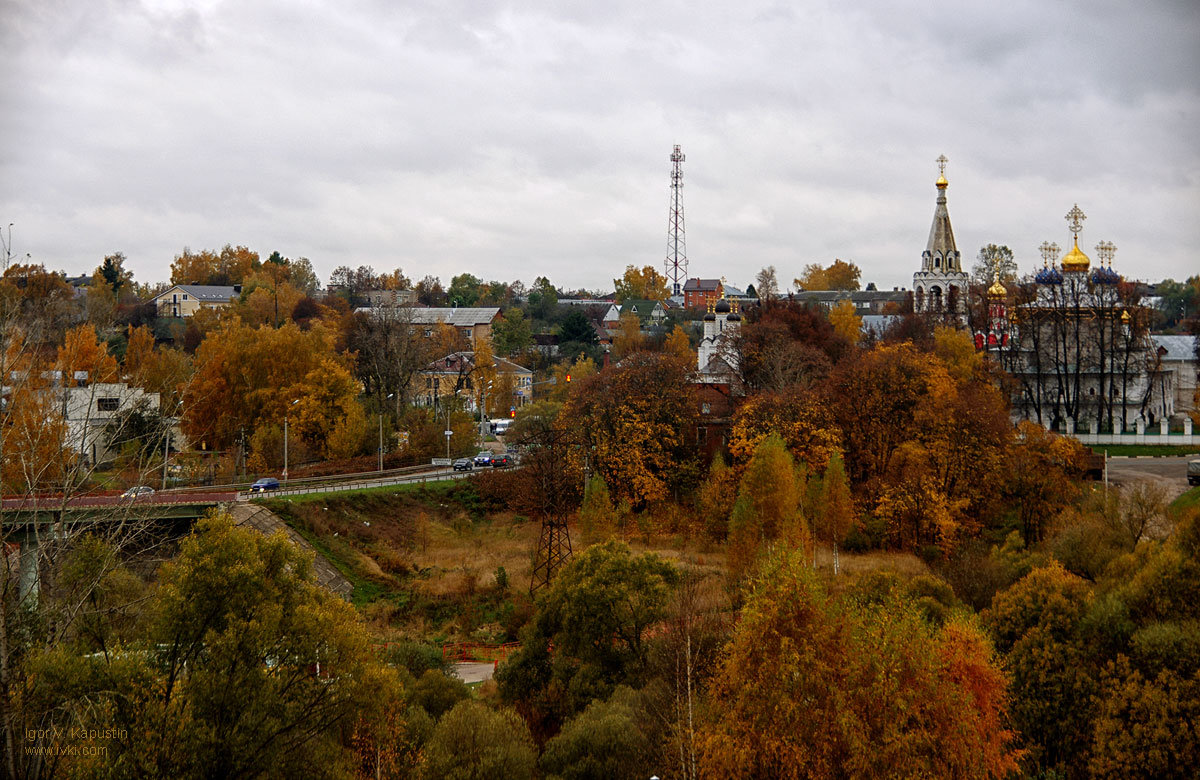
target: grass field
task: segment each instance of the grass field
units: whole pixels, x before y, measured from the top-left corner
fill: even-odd
[[[416,638],[434,642],[453,641],[499,642],[516,640],[516,631],[532,612],[529,586],[540,527],[534,520],[488,507],[468,480],[423,485],[395,486],[343,493],[267,499],[260,502],[292,526],[354,584],[353,600],[381,640]],[[724,547],[678,533],[635,533],[631,527],[627,542],[635,552],[651,552],[696,570],[717,587],[724,587],[727,568]],[[929,571],[925,564],[912,554],[877,551],[859,555],[840,554],[842,572],[892,571],[909,577]],[[817,552],[817,568],[832,572],[832,552],[823,548]],[[589,546],[573,523],[570,529],[575,554]]]
[[[1170,508],[1174,511],[1181,511],[1193,508],[1200,508],[1200,485],[1190,489],[1178,497],[1171,503]]]

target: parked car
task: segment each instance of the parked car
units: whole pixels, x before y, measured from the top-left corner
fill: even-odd
[[[1200,459],[1198,459],[1189,461],[1187,469],[1187,477],[1189,486],[1200,485]]]
[[[497,455],[492,458],[492,466],[495,468],[504,468],[513,465],[513,461],[511,457],[508,453],[503,453]]]
[[[482,451],[474,457],[474,465],[479,466],[488,466],[492,464],[492,454],[488,451]]]
[[[265,492],[278,489],[280,486],[279,480],[275,478],[262,478],[253,483],[250,488],[250,493],[256,493]]]
[[[453,469],[456,471],[469,471],[473,469],[474,461],[469,458],[460,458],[453,461]]]
[[[155,489],[148,486],[134,486],[124,492],[121,497],[124,498],[135,498],[142,496],[151,495],[155,493]]]

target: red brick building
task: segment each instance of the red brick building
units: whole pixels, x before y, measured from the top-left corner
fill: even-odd
[[[692,278],[687,280],[683,288],[684,306],[688,309],[701,309],[713,304],[723,296],[724,290],[721,279],[706,279]]]

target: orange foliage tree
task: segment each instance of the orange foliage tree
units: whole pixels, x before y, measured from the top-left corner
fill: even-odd
[[[89,323],[85,323],[67,332],[64,343],[58,350],[57,368],[61,373],[65,387],[73,387],[84,381],[91,383],[116,381],[118,374],[118,365],[116,359],[109,354],[106,345],[100,342],[93,326]]]
[[[366,429],[366,417],[356,397],[362,390],[340,355],[335,354],[333,333],[319,325],[305,332],[291,322],[278,329],[266,327],[252,328],[234,319],[211,333],[196,352],[194,377],[185,393],[185,432],[194,439],[222,449],[235,443],[243,432],[248,438],[261,425],[281,425],[288,416],[295,442],[303,443],[310,451],[328,457],[348,457],[361,445]]]
[[[828,596],[800,554],[789,553],[773,557],[750,587],[746,603],[711,686],[709,707],[701,721],[699,738],[701,775],[708,778],[763,778],[889,777],[901,767],[911,776],[1003,778],[1016,770],[1018,754],[1012,747],[1013,735],[1007,728],[1004,677],[995,664],[986,638],[968,622],[953,622],[940,629],[921,619],[913,607],[895,598],[879,606]]]
[[[752,396],[739,409],[734,419],[729,438],[729,449],[736,462],[743,464],[747,462],[764,439],[773,434],[780,436],[795,459],[804,463],[811,470],[823,469],[832,455],[840,449],[842,436],[840,430],[830,421],[831,409],[820,395],[797,388],[793,388],[779,393],[765,392]]]
[[[591,469],[602,477],[616,498],[626,498],[638,511],[651,503],[666,499],[687,473],[693,454],[690,446],[694,434],[697,411],[693,388],[686,381],[691,366],[661,353],[637,352],[618,364],[575,384],[559,418],[576,427],[584,448],[578,455],[586,455]]]

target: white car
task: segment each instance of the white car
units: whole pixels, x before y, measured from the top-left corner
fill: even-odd
[[[121,498],[134,498],[151,495],[155,493],[154,488],[145,485],[131,487],[122,494]]]

